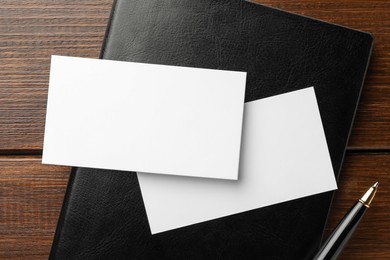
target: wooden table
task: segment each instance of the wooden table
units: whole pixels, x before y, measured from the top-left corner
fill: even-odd
[[[0,6],[0,259],[43,259],[48,257],[69,174],[69,168],[64,167],[41,165],[41,158],[48,80],[50,54],[56,54],[98,58],[111,6],[111,0],[17,0],[2,0]],[[376,39],[373,55],[362,95],[343,168],[326,230],[326,235],[333,229],[342,216],[368,186],[376,181],[380,182],[379,190],[372,206],[342,255],[341,259],[390,259],[390,72],[390,0],[385,0],[265,0],[260,2],[267,5],[373,33]]]

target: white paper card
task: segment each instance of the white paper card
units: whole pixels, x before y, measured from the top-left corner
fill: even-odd
[[[203,177],[230,179],[237,179],[239,161],[246,77],[246,72],[239,72],[158,65],[71,57],[52,56],[43,155],[42,163],[87,167]]]
[[[161,176],[150,174],[138,173],[138,177],[150,227],[153,234],[213,219],[323,192],[338,188],[337,187],[313,87],[251,102],[245,104],[242,142],[239,177],[238,181],[215,180],[174,176]]]

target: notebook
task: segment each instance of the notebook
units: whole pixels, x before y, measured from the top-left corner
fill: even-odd
[[[340,171],[369,60],[374,39],[370,34],[323,22],[240,0],[117,0],[114,4],[101,55],[103,59],[214,69],[247,71],[246,102],[314,86],[334,171],[337,178]],[[332,192],[324,193],[200,223],[166,232],[151,235],[136,173],[85,168],[73,168],[66,193],[50,255],[50,259],[311,259],[319,247],[332,197]]]

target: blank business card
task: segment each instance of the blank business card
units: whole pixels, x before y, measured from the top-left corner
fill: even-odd
[[[246,72],[239,72],[137,63],[61,56],[52,56],[50,74],[46,121],[42,163],[51,164],[167,174],[236,180],[238,173],[246,77]]]
[[[138,173],[138,178],[147,215],[152,234],[157,233],[230,215],[323,192],[336,189],[337,187],[313,87],[304,89],[272,97],[250,102],[245,104],[242,144],[239,177],[238,181],[217,180],[174,176],[166,176]]]

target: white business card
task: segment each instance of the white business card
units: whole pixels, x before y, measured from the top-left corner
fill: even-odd
[[[42,163],[52,164],[155,173],[236,180],[238,173],[246,76],[246,72],[239,72],[137,63],[61,56],[52,56]]]
[[[138,178],[146,211],[152,234],[190,225],[299,198],[336,189],[337,186],[318,107],[313,87],[272,97],[250,102],[245,105],[239,177],[238,181],[217,180],[176,176],[167,176],[138,173]]]

